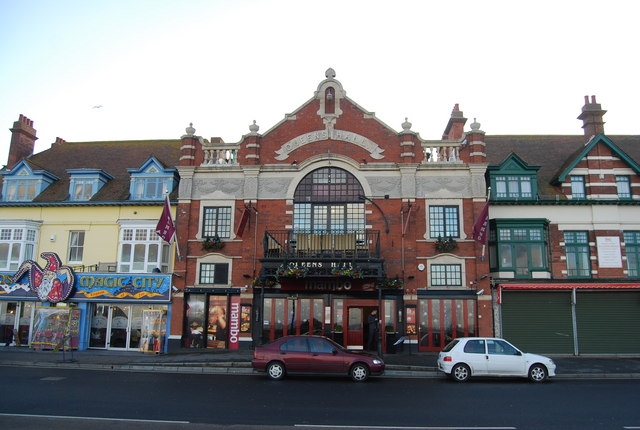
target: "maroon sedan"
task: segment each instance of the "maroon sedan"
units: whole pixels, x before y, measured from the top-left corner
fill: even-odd
[[[365,381],[371,375],[382,375],[386,366],[382,359],[376,355],[348,350],[328,338],[320,336],[305,336],[289,336],[278,339],[273,342],[255,348],[252,364],[253,368],[259,371],[267,373],[268,377],[274,380],[282,379],[286,374],[318,374],[349,375],[354,381],[359,382]]]

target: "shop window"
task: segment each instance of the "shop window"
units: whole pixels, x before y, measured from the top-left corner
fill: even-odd
[[[636,278],[640,277],[640,231],[629,231],[623,233],[627,266],[627,273],[629,278]]]
[[[459,237],[459,225],[458,206],[429,206],[429,217],[430,237],[432,238]]]
[[[565,231],[564,233],[567,268],[567,276],[571,278],[587,278],[591,277],[590,260],[590,253],[588,241],[588,232],[584,231]]]
[[[83,259],[84,244],[85,236],[85,231],[71,231],[69,239],[69,250],[68,263],[81,263]]]
[[[228,279],[229,265],[226,263],[200,263],[199,284],[228,284]]]
[[[632,195],[631,196],[630,177],[628,176],[616,176],[616,182],[618,198],[621,199],[631,199]]]
[[[461,271],[462,273],[461,265],[457,264],[430,264],[431,274],[431,286],[462,286],[462,278]]]
[[[27,260],[31,260],[35,258],[34,252],[36,247],[36,230],[27,226],[23,227],[0,227],[0,270],[17,270],[22,261]]]
[[[490,226],[489,247],[491,271],[505,271],[514,272],[515,278],[530,278],[533,271],[548,271],[548,250],[546,220],[529,220],[517,223],[507,221],[503,222],[498,220]]]
[[[202,237],[209,237],[218,236],[221,238],[229,238],[231,231],[231,207],[205,207],[203,213]]]
[[[475,336],[476,324],[476,301],[471,299],[420,299],[418,305],[418,324],[419,350],[440,350],[454,338]]]
[[[170,246],[166,243],[155,233],[155,224],[152,228],[140,227],[131,228],[125,227],[121,228],[120,245],[120,254],[118,263],[119,271],[126,273],[151,273],[154,269],[158,269],[163,273],[168,273],[169,269],[169,254]]]

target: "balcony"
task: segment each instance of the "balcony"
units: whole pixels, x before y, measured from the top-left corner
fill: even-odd
[[[261,261],[263,265],[263,276],[272,276],[281,265],[294,265],[307,268],[310,276],[335,276],[335,269],[347,266],[361,270],[364,277],[383,277],[382,261],[380,257],[380,232],[376,230],[359,230],[343,232],[325,232],[298,230],[271,230],[264,233],[263,244],[264,257]]]

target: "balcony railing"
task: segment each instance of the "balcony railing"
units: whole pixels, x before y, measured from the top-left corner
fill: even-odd
[[[281,259],[328,260],[347,260],[380,258],[380,235],[378,230],[359,230],[342,232],[309,230],[271,230],[266,232],[263,240],[264,258],[269,259]]]

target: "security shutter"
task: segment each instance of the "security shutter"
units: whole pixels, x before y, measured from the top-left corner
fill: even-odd
[[[569,354],[574,354],[573,337],[573,329],[571,307],[571,295],[570,291],[544,292],[518,291],[502,290],[502,329],[503,337],[513,343],[518,347],[527,352],[546,354],[556,353]]]
[[[576,299],[576,315],[578,331],[578,345],[580,354],[640,354],[640,292],[592,292],[578,291]]]

